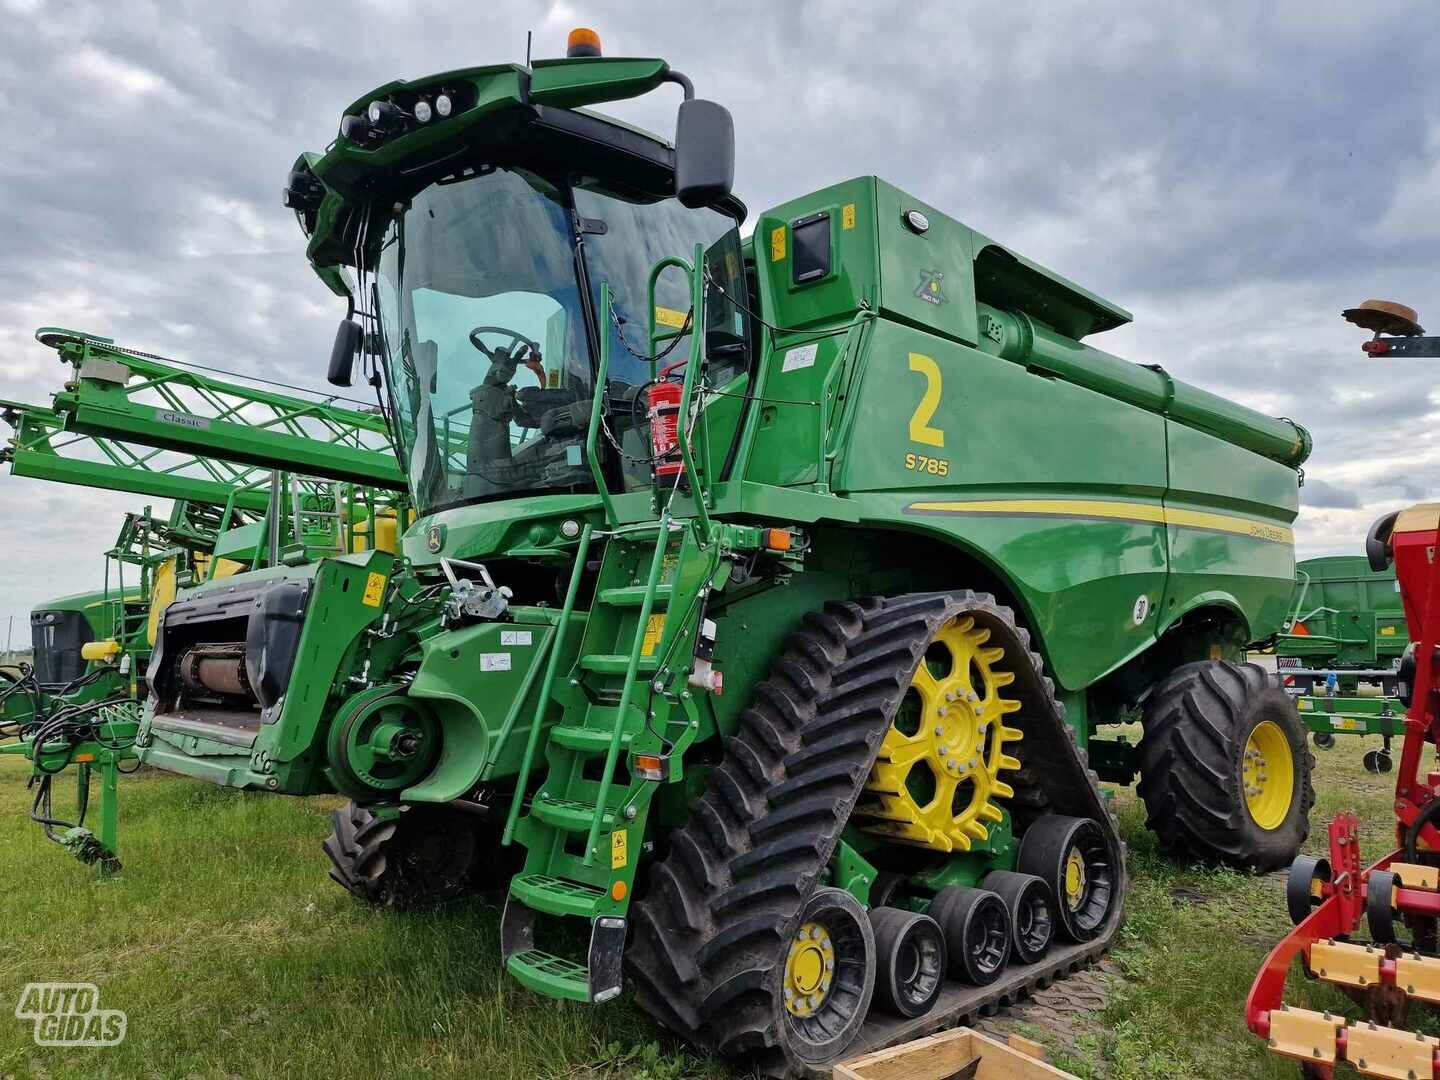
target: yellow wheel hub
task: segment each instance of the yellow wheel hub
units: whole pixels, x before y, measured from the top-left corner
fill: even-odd
[[[1247,808],[1256,825],[1265,830],[1277,829],[1286,819],[1292,806],[1295,772],[1295,765],[1292,750],[1283,730],[1273,721],[1263,720],[1253,728],[1247,740],[1242,760],[1242,779]]]
[[[1072,849],[1066,861],[1064,883],[1067,905],[1072,910],[1078,909],[1084,896],[1087,880],[1087,874],[1083,856],[1078,849]]]
[[[865,828],[900,841],[946,852],[970,850],[974,842],[988,839],[990,824],[1004,820],[996,801],[1014,796],[1014,789],[999,778],[1002,771],[1020,768],[1020,761],[1007,752],[1007,746],[1021,739],[1023,732],[1005,725],[1004,717],[1021,709],[1020,702],[1003,698],[1000,690],[1014,681],[1014,673],[1002,669],[1005,649],[987,645],[991,631],[977,627],[973,617],[962,616],[941,627],[915,674],[909,691],[884,741],[867,786],[869,797],[856,813],[874,821]]]
[[[827,998],[834,975],[835,957],[834,945],[827,929],[820,923],[808,922],[801,927],[791,944],[786,961],[783,986],[784,1003],[788,1012],[797,1017],[809,1017],[819,1010]]]

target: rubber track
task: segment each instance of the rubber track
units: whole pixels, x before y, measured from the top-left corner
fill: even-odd
[[[1025,707],[1006,721],[1022,729],[1021,770],[1009,776],[1018,791],[1012,806],[1021,822],[1048,811],[1095,818],[1110,840],[1121,899],[1102,935],[1083,949],[1086,961],[1103,950],[1119,923],[1124,891],[1123,849],[1093,773],[1089,773],[1027,634],[991,596],[967,591],[832,603],[806,617],[756,691],[685,826],[673,832],[668,856],[654,867],[647,896],[634,907],[629,964],[641,1007],[684,1038],[728,1057],[745,1057],[771,1077],[829,1077],[829,1063],[806,1063],[789,1055],[781,1039],[778,966],[801,906],[824,873],[914,671],[937,630],[956,615],[972,615],[1012,657],[1028,656],[1029,666],[1015,662],[1016,681],[1009,690]],[[1034,984],[1085,961],[1077,957],[1035,966]],[[871,1022],[854,1046],[884,1038]],[[982,989],[965,998],[978,1009],[988,1001]],[[995,989],[997,1003],[1016,991]]]

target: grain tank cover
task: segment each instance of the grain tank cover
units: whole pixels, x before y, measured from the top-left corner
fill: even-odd
[[[1126,310],[1077,285],[1058,274],[996,243],[985,241],[974,259],[975,288],[977,300],[1004,309],[1021,311],[1044,322],[1066,336],[1079,340],[1091,334],[1122,326],[1133,321],[1132,315]],[[977,242],[985,239],[976,233]]]

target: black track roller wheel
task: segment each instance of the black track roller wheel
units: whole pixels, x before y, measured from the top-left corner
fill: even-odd
[[[870,920],[875,939],[876,959],[875,1002],[878,1007],[906,1018],[915,1018],[927,1014],[940,996],[947,965],[946,943],[942,930],[932,918],[922,914],[889,907],[877,907],[870,910]]]
[[[789,1035],[818,1061],[839,1055],[856,1036],[868,1012],[876,980],[876,943],[867,913],[848,891],[836,888],[820,888],[811,895],[800,912],[798,924],[784,952],[781,974],[781,993]]]
[[[401,907],[453,898],[469,890],[477,867],[480,845],[473,820],[463,814],[425,807],[405,807],[394,813],[379,814],[352,802],[332,813],[332,832],[322,846],[331,863],[330,876],[353,895],[379,905]]]
[[[1309,831],[1309,813],[1315,797],[1310,775],[1314,761],[1306,745],[1306,730],[1293,703],[1273,677],[1255,664],[1206,661],[1183,666],[1153,688],[1145,705],[1138,791],[1147,808],[1147,823],[1165,848],[1176,855],[1263,871],[1287,865],[1295,858]]]
[[[1041,877],[1007,871],[992,871],[981,882],[982,887],[999,895],[1009,908],[1012,927],[1012,943],[1015,960],[1024,964],[1035,963],[1043,957],[1052,942],[1055,933],[1056,903],[1050,887]]]
[[[1371,870],[1366,877],[1366,921],[1371,938],[1375,943],[1383,945],[1396,942],[1396,917],[1393,901],[1394,891],[1400,884],[1400,879],[1392,872],[1381,870]]]
[[[977,986],[989,985],[998,978],[1010,956],[1012,935],[1009,911],[1004,901],[996,894],[987,890],[954,886],[940,890],[932,902],[929,913],[944,931],[949,959],[949,971],[952,976]]]
[[[869,904],[872,909],[892,906],[907,880],[906,875],[890,871],[880,871],[870,889]]]
[[[1099,826],[1092,820],[1047,814],[1030,825],[1022,837],[1017,862],[1018,872],[1041,877],[1056,896],[1057,932],[1065,938],[1078,944],[1091,940],[1105,923],[1116,898],[1116,868],[1111,864],[1107,846]]]
[[[1291,865],[1287,875],[1286,900],[1288,913],[1293,923],[1297,925],[1307,917],[1322,897],[1321,886],[1331,880],[1331,869],[1327,858],[1306,855],[1298,857]]]

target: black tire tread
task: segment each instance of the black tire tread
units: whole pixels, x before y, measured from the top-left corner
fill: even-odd
[[[1298,714],[1292,719],[1301,744],[1295,764],[1301,775],[1298,828],[1281,826],[1294,842],[1287,848],[1257,842],[1258,831],[1248,817],[1239,788],[1239,761],[1245,745],[1235,731],[1263,698],[1294,711],[1278,680],[1256,664],[1214,660],[1182,665],[1153,688],[1146,702],[1140,747],[1140,780],[1137,790],[1147,809],[1147,826],[1158,836],[1162,847],[1176,856],[1264,871],[1288,864],[1309,833],[1309,812],[1316,799],[1310,773],[1314,764]]]

